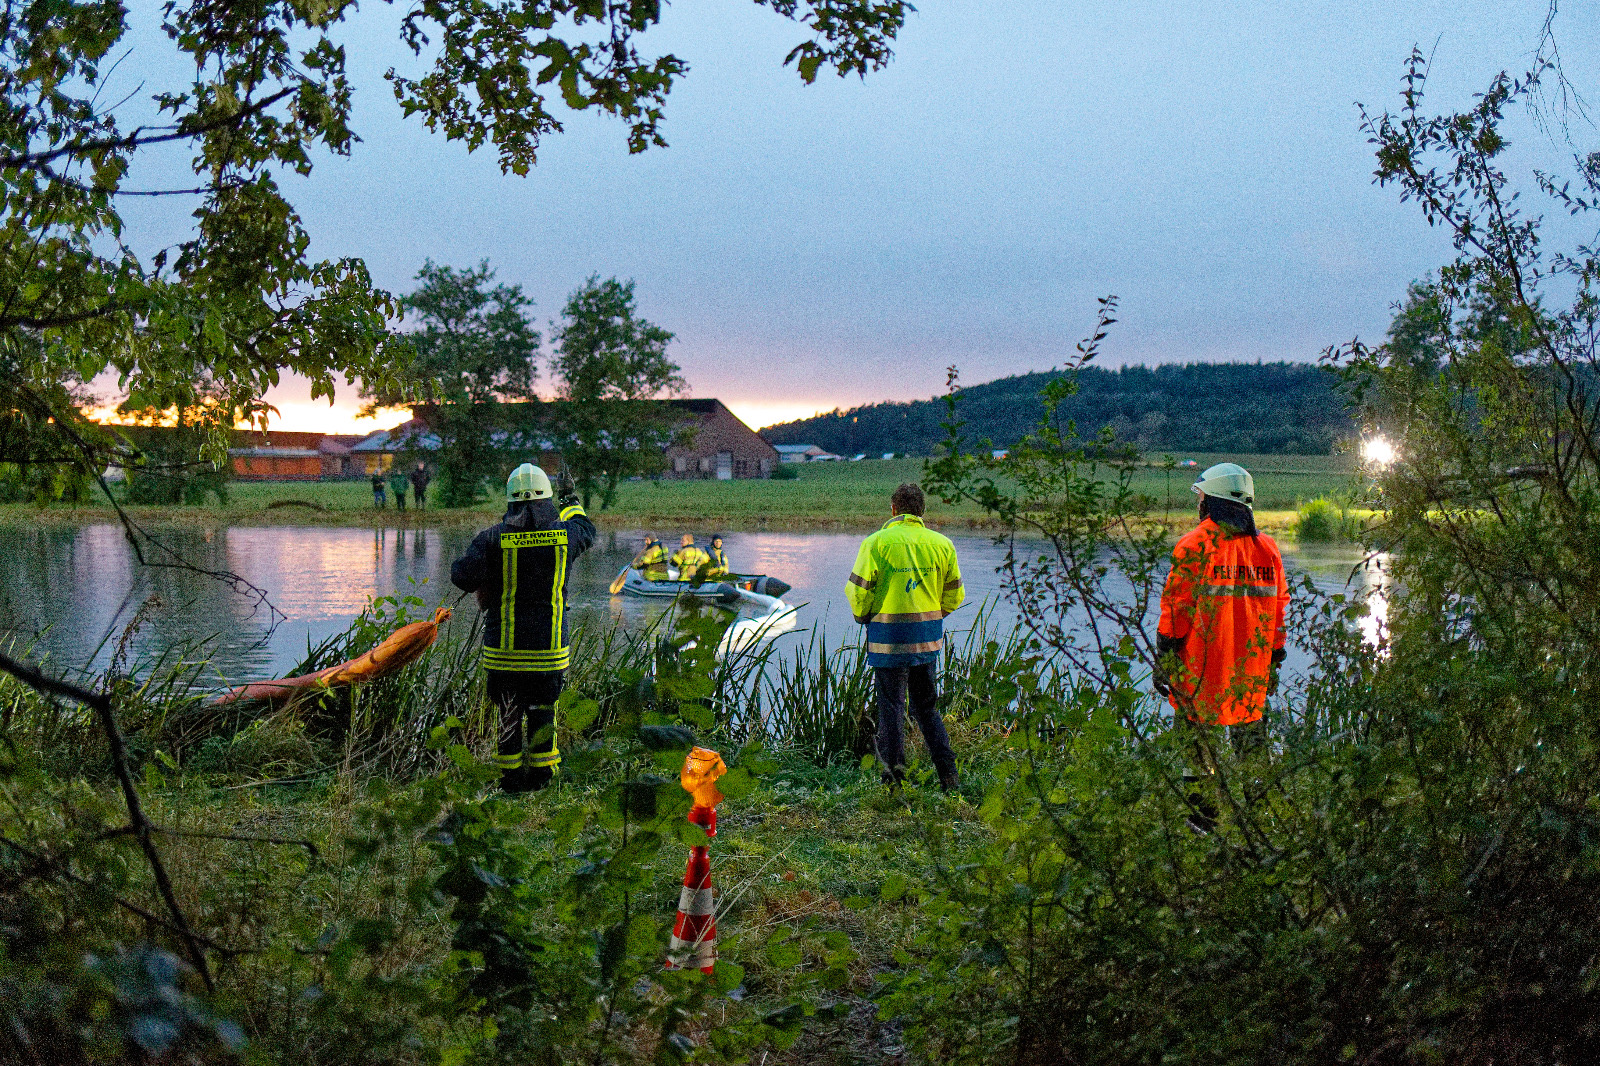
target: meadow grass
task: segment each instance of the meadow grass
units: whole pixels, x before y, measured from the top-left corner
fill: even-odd
[[[804,530],[872,529],[887,517],[888,498],[899,483],[923,479],[924,459],[879,460],[800,464],[794,480],[645,480],[623,483],[611,508],[602,510],[596,502],[593,517],[603,526],[623,529],[662,525],[691,529]],[[227,505],[130,508],[137,521],[232,525],[283,524],[382,525],[483,525],[503,508],[496,497],[472,508],[397,512],[392,505],[377,511],[367,481],[314,482],[233,482]],[[1175,461],[1195,460],[1195,468],[1162,469],[1163,454],[1146,456],[1149,465],[1134,471],[1133,488],[1151,499],[1155,516],[1169,512],[1181,522],[1194,510],[1188,486],[1198,471],[1221,460],[1242,462],[1256,474],[1258,519],[1266,529],[1292,529],[1299,504],[1318,497],[1348,495],[1356,472],[1346,456],[1225,455],[1202,453],[1172,453]],[[112,516],[105,506],[36,508],[29,504],[0,505],[0,523],[101,521]],[[951,506],[930,500],[930,521],[944,528],[987,528],[988,522],[981,510],[970,504]]]

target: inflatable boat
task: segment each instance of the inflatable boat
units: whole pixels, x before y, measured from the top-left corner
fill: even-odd
[[[750,595],[778,600],[792,587],[779,579],[766,575],[730,575],[722,579],[697,583],[684,582],[676,579],[674,571],[668,571],[670,577],[665,580],[646,578],[638,569],[628,568],[621,577],[620,585],[614,586],[613,592],[635,596],[661,598],[673,598],[686,595],[732,608],[749,601]]]
[[[677,580],[675,571],[669,570],[667,580],[646,578],[638,569],[625,568],[611,585],[612,594],[626,594],[644,597],[671,598],[686,595],[733,610],[748,607],[758,610],[759,615],[738,619],[724,632],[717,650],[718,658],[724,658],[752,647],[761,641],[792,630],[796,624],[796,609],[783,601],[782,596],[792,588],[788,583],[767,575],[729,575],[722,580],[693,583]]]

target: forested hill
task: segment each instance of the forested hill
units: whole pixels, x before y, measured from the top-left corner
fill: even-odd
[[[1079,376],[1080,390],[1062,406],[1086,437],[1109,424],[1123,440],[1137,441],[1144,450],[1169,449],[1215,452],[1317,454],[1328,453],[1336,440],[1354,431],[1331,374],[1313,364],[1281,363],[1136,366],[1111,371],[1087,367]],[[946,402],[939,397],[929,400],[875,404],[768,427],[760,434],[774,444],[813,444],[842,455],[896,453],[927,456],[945,437]],[[1009,447],[1036,425],[1042,409],[1037,395],[1054,374],[1034,373],[1000,379],[961,390],[957,412],[967,422],[963,435],[973,442],[988,438],[998,447]]]

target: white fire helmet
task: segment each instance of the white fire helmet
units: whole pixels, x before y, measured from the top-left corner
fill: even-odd
[[[550,499],[553,495],[550,482],[547,476],[540,468],[529,463],[524,463],[515,469],[508,478],[506,489],[508,503],[544,499]]]
[[[1253,510],[1254,492],[1253,479],[1248,470],[1235,463],[1221,463],[1206,469],[1191,488],[1198,494],[1231,500],[1242,503]]]

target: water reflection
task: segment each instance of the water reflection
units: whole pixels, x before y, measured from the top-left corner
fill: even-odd
[[[0,528],[0,629],[49,654],[62,668],[105,664],[114,641],[139,605],[153,595],[160,601],[132,643],[136,655],[190,643],[208,643],[219,677],[235,683],[278,676],[302,657],[309,646],[345,629],[371,596],[410,595],[459,607],[453,626],[471,627],[477,606],[448,583],[449,564],[464,551],[475,531],[468,529],[351,529],[287,526],[165,530],[158,535],[173,551],[200,568],[235,571],[266,590],[286,618],[274,630],[267,611],[208,577],[175,567],[139,567],[118,526],[96,523],[82,527]],[[729,533],[724,545],[736,570],[775,574],[794,586],[786,600],[803,606],[798,619],[802,631],[819,626],[835,646],[858,635],[842,593],[863,534]],[[599,542],[570,571],[572,621],[645,627],[671,607],[666,601],[611,597],[606,586],[638,548],[638,532],[602,532]],[[1375,640],[1387,615],[1386,559],[1365,566],[1357,549],[1304,548],[1285,552],[1289,567],[1308,573],[1323,590],[1371,595],[1372,615],[1362,623]],[[972,625],[982,603],[990,601],[990,626],[1009,627],[1018,615],[1000,596],[996,568],[1005,553],[985,536],[955,536],[969,602],[947,625],[957,635]]]

